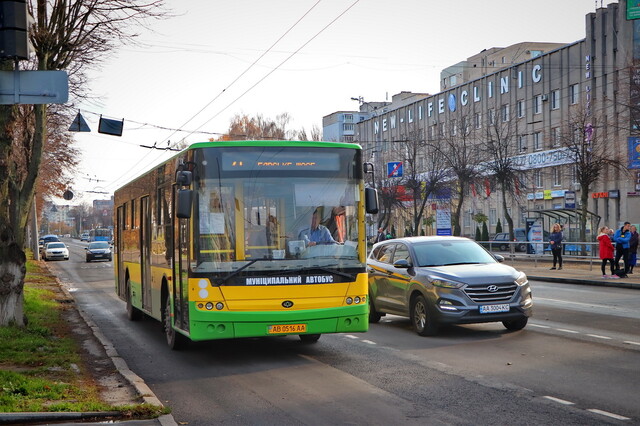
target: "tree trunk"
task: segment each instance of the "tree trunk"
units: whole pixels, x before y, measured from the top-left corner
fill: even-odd
[[[24,279],[26,272],[26,257],[24,253],[13,237],[13,234],[5,224],[0,224],[0,326],[16,325],[22,327],[26,325],[26,320],[23,309],[24,295],[23,291],[24,285]]]
[[[464,201],[464,192],[463,187],[461,183],[459,183],[458,200],[458,204],[456,205],[455,212],[452,218],[453,220],[453,236],[461,236],[461,223],[462,208]]]

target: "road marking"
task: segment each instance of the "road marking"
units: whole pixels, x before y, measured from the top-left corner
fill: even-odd
[[[345,337],[352,339],[358,339],[358,337],[354,335],[345,335]]]
[[[592,334],[585,334],[588,336],[601,339],[611,340],[611,337],[604,336],[600,335]]]
[[[376,345],[378,344],[370,340],[362,340],[362,342],[372,345]]]
[[[552,327],[536,324],[531,323],[530,325],[529,323],[529,326],[541,328],[548,329]]]
[[[640,342],[628,341],[624,341],[624,343],[634,345],[636,345],[640,346]]]
[[[616,414],[601,410],[597,409],[588,409],[587,411],[605,416],[619,420],[630,420],[630,418]]]
[[[577,334],[579,334],[579,332],[577,331],[567,329],[557,328],[559,329],[555,329],[558,331],[570,333]]]
[[[566,405],[574,405],[574,403],[569,401],[568,401],[558,398],[550,396],[544,396],[544,398],[548,399],[561,404]]]

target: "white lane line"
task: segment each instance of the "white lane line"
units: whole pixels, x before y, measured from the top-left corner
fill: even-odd
[[[551,328],[552,327],[536,324],[530,323],[529,326],[534,327],[542,328],[547,329]]]
[[[637,345],[640,346],[640,342],[630,341],[624,341],[624,343],[633,345]]]
[[[550,396],[544,396],[544,398],[548,399],[555,402],[565,405],[574,405],[574,403],[569,401],[568,401],[558,398]]]
[[[558,328],[555,330],[568,333],[579,334],[579,332],[574,330],[565,329],[559,328]]]
[[[588,409],[587,411],[605,416],[619,420],[630,420],[630,418],[616,414],[601,410],[597,409]]]
[[[345,335],[345,337],[352,339],[360,339],[357,336],[353,335]]]
[[[611,340],[611,337],[604,336],[600,335],[592,334],[585,334],[588,336],[600,339]]]
[[[377,345],[376,343],[370,340],[365,340],[367,339],[363,340],[362,341],[362,342],[372,345]]]

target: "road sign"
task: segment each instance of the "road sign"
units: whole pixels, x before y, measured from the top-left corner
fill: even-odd
[[[0,71],[0,104],[36,104],[65,103],[68,99],[68,77],[66,71],[15,71]]]
[[[402,177],[403,175],[403,171],[402,162],[388,162],[387,165],[387,175],[389,178],[394,177]]]

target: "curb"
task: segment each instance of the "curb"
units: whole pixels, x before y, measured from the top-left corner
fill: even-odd
[[[160,407],[165,407],[147,385],[142,378],[130,370],[124,359],[120,357],[113,345],[84,311],[78,308],[77,302],[73,296],[56,276],[52,274],[61,290],[66,296],[74,301],[75,308],[102,346],[118,371],[136,390],[143,399],[144,403]],[[103,419],[120,415],[120,412],[22,412],[20,413],[0,413],[0,424],[24,424],[37,422],[82,420]],[[163,426],[179,426],[171,414],[164,414],[155,419],[150,419],[114,421],[108,421],[112,424],[153,424],[158,423]]]
[[[582,279],[558,277],[540,276],[531,275],[527,274],[527,279],[532,280],[571,284],[592,285],[590,286],[610,287],[640,289],[640,284],[637,283],[625,282],[624,278],[613,281],[601,281]]]

